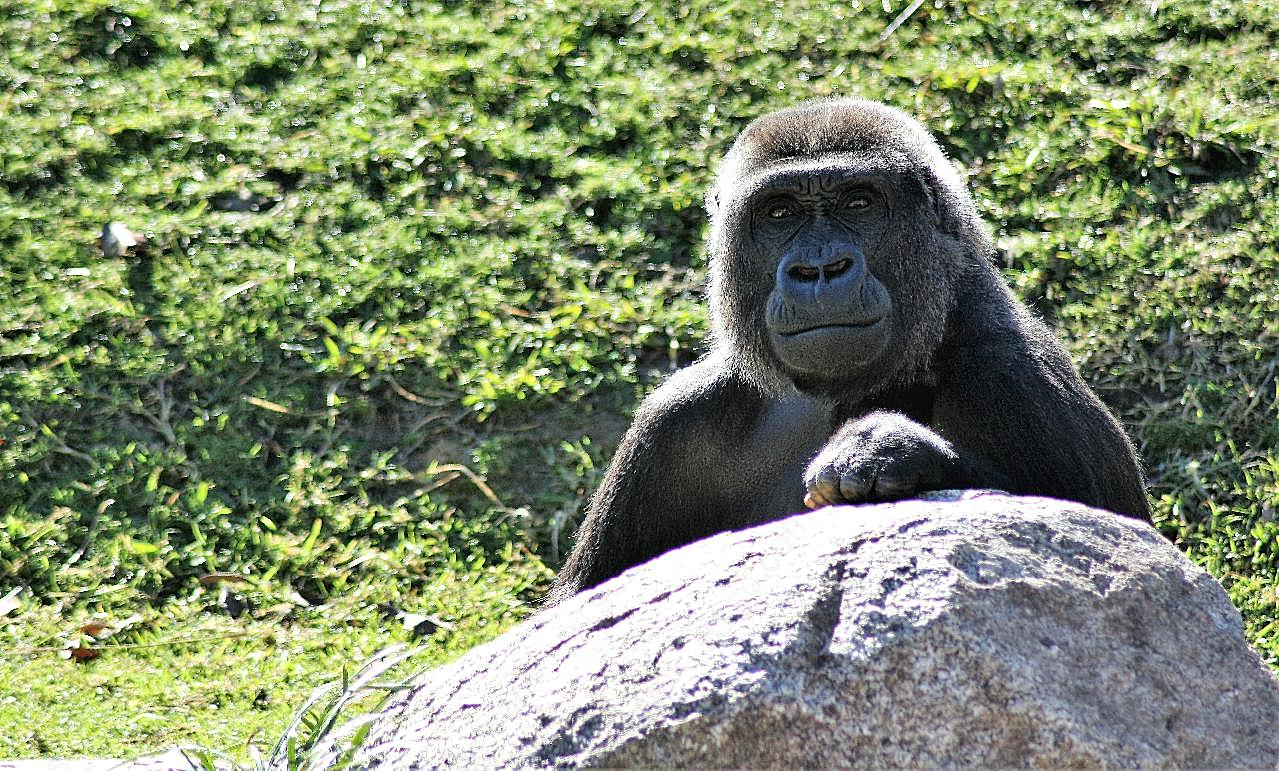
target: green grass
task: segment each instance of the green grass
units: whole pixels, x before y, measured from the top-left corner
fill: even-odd
[[[0,756],[137,753],[176,743],[219,748],[243,760],[249,743],[268,749],[308,691],[391,642],[423,642],[422,664],[443,661],[524,617],[546,582],[637,398],[666,372],[698,355],[706,332],[702,195],[717,159],[750,118],[807,97],[848,93],[883,99],[920,116],[967,172],[1017,292],[1058,328],[1087,378],[1126,422],[1146,459],[1160,529],[1228,586],[1262,655],[1279,663],[1279,524],[1279,98],[1279,2],[927,2],[885,41],[879,37],[907,3],[777,4],[482,3],[0,0],[0,568],[0,629]],[[146,234],[145,245],[107,258],[93,240],[110,219]],[[395,610],[434,617],[412,635]],[[77,664],[71,649],[100,654]]]

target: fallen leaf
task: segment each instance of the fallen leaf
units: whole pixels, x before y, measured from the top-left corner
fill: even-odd
[[[197,580],[202,586],[209,586],[221,583],[227,583],[236,584],[248,582],[248,577],[240,574],[225,572],[215,572],[199,576]]]
[[[99,650],[94,648],[79,645],[66,648],[59,654],[64,658],[68,658],[78,663],[84,663],[99,658],[101,654]]]
[[[0,617],[3,617],[11,613],[20,607],[20,601],[18,597],[23,587],[16,587],[3,597],[0,597]]]
[[[97,619],[90,621],[79,627],[79,631],[97,641],[103,640],[119,633],[144,620],[140,614],[134,614],[122,620],[110,621]]]
[[[252,605],[248,599],[241,594],[231,591],[225,587],[221,588],[219,600],[219,604],[228,614],[233,619],[237,619],[247,610],[252,610]]]
[[[118,258],[126,254],[135,247],[146,242],[146,238],[143,234],[132,231],[126,224],[118,222],[107,222],[103,227],[98,242],[104,256],[110,259]]]
[[[385,617],[399,621],[414,637],[428,636],[440,629],[452,630],[455,624],[433,615],[408,612],[390,603],[383,603],[378,605],[378,609]]]
[[[286,407],[277,403],[264,399],[252,396],[241,396],[244,401],[254,406],[271,411],[283,414],[289,414],[290,410]]]
[[[95,638],[99,638],[109,636],[114,631],[107,623],[99,621],[92,621],[80,627],[81,632]],[[107,634],[101,634],[105,631]]]

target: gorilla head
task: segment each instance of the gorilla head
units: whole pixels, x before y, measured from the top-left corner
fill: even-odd
[[[992,248],[968,194],[935,141],[921,125],[896,109],[862,99],[815,101],[765,116],[748,126],[726,157],[707,203],[711,214],[711,312],[717,340],[743,372],[775,393],[788,380],[805,391],[871,393],[918,377],[941,341],[957,278],[973,255],[987,255]]]

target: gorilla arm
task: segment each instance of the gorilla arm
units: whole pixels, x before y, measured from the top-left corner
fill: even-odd
[[[1149,504],[1135,451],[1118,423],[1082,381],[1057,343],[1047,339],[1020,350],[1003,346],[967,350],[957,357],[935,403],[935,425],[975,475],[974,484],[988,484],[1016,493],[1043,495],[1076,501],[1145,520],[1150,520]]]
[[[800,480],[803,466],[834,428],[829,407],[802,397],[770,399],[736,376],[720,361],[712,357],[679,371],[643,401],[590,505],[573,549],[546,600],[549,605],[608,579],[663,552],[720,531],[748,526],[803,510]]]
[[[1073,500],[1146,520],[1151,514],[1135,452],[1116,420],[1080,378],[1065,352],[1042,323],[1030,316],[1001,285],[992,281],[959,303],[945,339],[931,363],[935,381],[924,404],[906,414],[879,407],[849,418],[833,435],[804,473],[807,506],[890,500],[933,489],[986,487]]]

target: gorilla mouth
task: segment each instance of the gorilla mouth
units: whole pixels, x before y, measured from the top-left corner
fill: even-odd
[[[881,316],[871,319],[833,323],[826,323],[784,331],[778,331],[777,334],[782,337],[793,337],[815,333],[843,330],[864,330],[874,327],[882,322],[886,316]]]
[[[882,316],[863,319],[842,319],[836,323],[828,319],[822,323],[794,324],[782,329],[771,329],[773,350],[792,377],[818,377],[824,380],[843,380],[860,376],[865,368],[880,356],[890,337],[891,314],[886,313]]]

